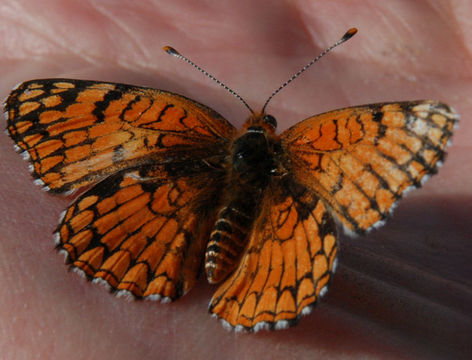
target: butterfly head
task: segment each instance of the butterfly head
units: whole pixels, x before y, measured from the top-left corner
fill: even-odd
[[[258,127],[264,129],[266,133],[271,134],[275,133],[277,126],[277,122],[274,116],[264,113],[251,114],[243,126],[242,131],[245,132],[250,128]]]

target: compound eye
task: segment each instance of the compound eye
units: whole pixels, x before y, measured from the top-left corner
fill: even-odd
[[[277,122],[275,118],[271,115],[264,115],[263,120],[266,123],[270,125],[274,128],[278,127],[277,126]]]

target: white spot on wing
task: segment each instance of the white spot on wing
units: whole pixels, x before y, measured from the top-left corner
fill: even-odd
[[[59,224],[63,222],[64,219],[67,212],[67,210],[64,210],[60,213],[59,218]]]
[[[324,297],[326,294],[328,289],[327,286],[324,286],[321,290],[319,294],[319,297]]]
[[[34,184],[39,186],[43,186],[46,184],[40,179],[35,179],[33,182]]]
[[[69,190],[63,193],[62,195],[65,196],[69,196],[75,193],[75,191],[76,193],[78,189],[73,189]]]
[[[161,303],[163,304],[167,304],[172,302],[172,299],[169,297],[162,297],[161,299]]]
[[[336,257],[333,262],[332,270],[332,274],[333,272],[334,274],[337,269],[338,263],[338,258]]]
[[[425,121],[417,119],[416,121],[412,123],[410,127],[412,131],[419,135],[425,135],[427,132],[429,128],[428,124]]]
[[[116,296],[120,298],[124,298],[127,301],[132,301],[136,299],[135,296],[129,291],[124,289],[116,292]]]
[[[313,309],[313,307],[311,306],[307,306],[302,309],[301,314],[303,316],[305,316],[311,313]]]
[[[253,329],[255,333],[256,333],[262,330],[269,330],[270,328],[270,327],[269,323],[263,321],[256,324]]]
[[[73,266],[72,271],[76,273],[83,278],[87,278],[86,274],[85,273],[82,269],[75,267],[74,268]]]
[[[95,278],[91,281],[95,284],[99,284],[99,285],[104,287],[106,290],[110,290],[111,288],[110,284],[105,280],[101,278]]]
[[[287,329],[289,326],[289,322],[286,320],[280,320],[275,323],[275,329],[278,330]]]
[[[425,175],[420,181],[421,185],[425,185],[424,184],[430,177],[430,175]],[[438,163],[435,165],[438,166]]]
[[[62,249],[58,250],[58,253],[64,256],[64,262],[67,262],[69,258],[69,254],[66,250]],[[85,275],[81,274],[79,275],[83,276]],[[74,270],[76,269],[75,267]],[[83,274],[83,271],[82,272]]]
[[[236,325],[234,328],[234,331],[237,333],[241,333],[245,332],[245,330],[244,326],[240,325]]]
[[[23,151],[21,154],[21,155],[23,159],[28,161],[29,159],[30,161],[30,156],[28,152],[29,151]]]
[[[220,321],[223,327],[224,328],[228,331],[232,331],[233,329],[233,328],[226,320],[222,319],[220,319]]]
[[[377,229],[383,226],[384,224],[385,226],[386,220],[384,219],[382,220],[380,220],[376,222],[368,229],[366,230],[369,231],[373,229]]]
[[[145,300],[152,301],[160,301],[161,297],[161,295],[159,294],[151,294],[153,295],[149,295],[144,298]]]
[[[409,193],[413,190],[417,188],[416,187],[412,185],[410,186],[409,186],[403,190],[402,195],[402,197]]]
[[[359,235],[354,231],[345,225],[344,223],[340,222],[340,220],[336,218],[337,220],[341,225],[345,234],[353,238],[357,238]]]
[[[55,245],[59,245],[61,243],[60,238],[60,234],[57,232],[56,232],[53,234],[54,238]],[[62,250],[60,251],[64,251],[66,250]]]

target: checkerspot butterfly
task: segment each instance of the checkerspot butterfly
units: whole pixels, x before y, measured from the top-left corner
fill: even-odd
[[[24,82],[14,89],[6,101],[7,130],[17,147],[30,161],[35,182],[54,193],[64,193],[87,187],[65,211],[56,232],[57,248],[66,253],[68,264],[91,280],[104,283],[120,295],[164,301],[175,300],[192,289],[203,263],[209,283],[220,283],[210,303],[210,312],[237,330],[279,329],[295,324],[301,315],[306,314],[324,293],[335,269],[337,250],[335,218],[350,232],[361,234],[383,223],[396,203],[408,189],[419,186],[440,165],[458,115],[447,105],[431,100],[375,104],[345,108],[310,117],[277,135],[275,118],[264,111],[267,103],[283,86],[273,93],[260,113],[252,113],[240,132],[212,109],[182,96],[165,91],[120,84],[68,79],[44,79]],[[350,29],[341,40],[322,54],[350,38],[357,31]],[[212,77],[170,47],[166,51],[185,60]],[[318,57],[287,82],[291,81],[316,61]]]

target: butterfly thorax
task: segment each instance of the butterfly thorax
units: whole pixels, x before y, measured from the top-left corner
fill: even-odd
[[[232,167],[233,177],[242,185],[248,185],[259,189],[265,187],[269,179],[270,175],[277,167],[276,161],[268,143],[265,130],[259,127],[251,127],[242,136],[235,140],[233,144]]]
[[[206,253],[205,265],[208,281],[212,283],[218,283],[234,270],[246,246],[249,232],[257,215],[264,190],[270,182],[271,177],[277,175],[280,166],[277,157],[278,142],[272,131],[267,131],[267,127],[251,124],[241,136],[235,139],[232,145],[231,165],[230,169],[227,189],[231,189],[230,193],[225,194],[224,199],[211,234]]]

